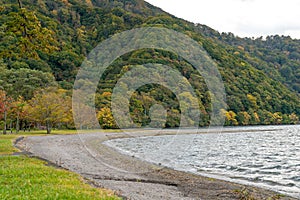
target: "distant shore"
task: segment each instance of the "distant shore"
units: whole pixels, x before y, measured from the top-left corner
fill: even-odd
[[[295,199],[295,198],[279,195],[278,193],[255,187],[242,185],[221,180],[204,177],[190,173],[182,172],[145,162],[133,157],[121,154],[103,144],[106,140],[126,137],[151,136],[171,134],[178,134],[177,130],[166,130],[159,133],[155,130],[148,130],[142,131],[134,130],[130,131],[128,130],[127,134],[116,132],[107,133],[103,132],[99,133],[91,133],[75,135],[65,135],[37,136],[25,138],[17,142],[16,146],[22,150],[40,158],[47,160],[55,165],[78,173],[88,180],[89,183],[95,186],[111,189],[118,195],[128,199],[146,200],[151,199],[202,199],[207,200],[220,199],[269,199]],[[187,129],[186,132],[181,130],[180,134],[185,134],[191,131]],[[234,132],[227,128],[221,132]],[[274,130],[274,127],[271,130],[266,127],[268,131]],[[215,132],[212,129],[210,133]]]

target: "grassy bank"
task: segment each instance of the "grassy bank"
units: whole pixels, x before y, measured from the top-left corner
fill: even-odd
[[[13,147],[13,140],[22,135],[0,135],[0,199],[73,199],[83,199],[88,200],[93,199],[119,199],[118,197],[114,196],[112,192],[107,190],[95,188],[92,187],[83,181],[79,175],[62,169],[58,169],[50,166],[46,166],[47,163],[38,159],[28,157],[23,155],[20,156],[8,155],[18,151],[18,150]],[[35,132],[34,134],[43,134]]]
[[[13,140],[14,140],[19,136],[13,135],[0,135],[0,155],[7,154],[11,154],[18,151],[18,150],[14,148],[12,144],[13,144]]]

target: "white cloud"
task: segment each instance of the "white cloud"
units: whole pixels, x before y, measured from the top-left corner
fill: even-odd
[[[255,37],[278,34],[281,35],[286,35],[288,34],[295,38],[300,38],[300,0],[183,0],[145,0],[148,2],[159,7],[168,12],[176,16],[193,22],[207,25],[221,32],[232,32],[237,35],[242,36]]]

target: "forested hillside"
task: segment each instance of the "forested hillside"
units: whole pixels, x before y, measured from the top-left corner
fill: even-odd
[[[235,36],[231,33],[219,33],[206,26],[201,25],[197,25],[198,31],[209,37],[213,38],[225,44],[235,47],[236,51],[235,54],[238,54],[241,58],[246,60],[250,63],[256,68],[262,71],[272,78],[277,80],[281,82],[291,89],[299,93],[300,93],[300,40],[294,40],[288,36],[281,36],[277,35],[271,36],[255,38],[240,38]]]
[[[74,126],[70,116],[70,97],[75,77],[84,58],[97,44],[115,34],[132,28],[149,26],[169,28],[185,34],[197,41],[208,52],[212,59],[217,63],[224,82],[227,95],[228,111],[223,110],[219,112],[226,116],[226,125],[275,124],[291,124],[299,122],[300,110],[300,41],[288,37],[272,36],[265,39],[242,38],[236,37],[232,34],[219,33],[203,25],[191,23],[168,14],[157,8],[141,0],[29,0],[0,0],[0,87],[2,91],[0,99],[0,116],[2,128],[9,125],[18,128],[30,124],[40,124],[49,127],[57,126],[70,128]],[[155,49],[142,49],[122,56],[111,65],[100,82],[96,100],[100,124],[106,128],[117,128],[110,110],[110,102],[112,90],[118,79],[133,65],[151,63],[158,63],[170,66],[179,70],[189,81],[196,91],[199,100],[191,98],[190,102],[198,102],[201,112],[200,126],[209,126],[211,105],[210,94],[201,75],[187,62],[171,52],[167,52]],[[160,102],[167,110],[168,117],[166,127],[175,127],[179,125],[180,113],[180,107],[174,94],[165,88],[154,85],[148,85],[141,88],[132,96],[130,108],[134,122],[142,127],[150,123],[149,108],[156,102]],[[33,111],[39,108],[38,102],[43,105],[43,101],[56,97],[60,99],[60,104],[65,104],[63,114],[59,112],[43,119],[41,113]],[[83,127],[91,126],[88,122]],[[46,90],[51,95],[46,96]]]

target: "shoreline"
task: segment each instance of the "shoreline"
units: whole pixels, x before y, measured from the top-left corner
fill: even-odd
[[[253,197],[255,199],[265,199],[269,198],[280,199],[297,199],[295,198],[281,195],[273,191],[252,186],[235,183],[194,174],[187,172],[177,171],[173,169],[160,166],[123,154],[101,143],[107,140],[128,137],[128,135],[119,132],[107,133],[101,133],[92,133],[76,135],[61,135],[39,136],[32,136],[16,142],[15,146],[26,152],[55,164],[55,165],[77,173],[87,179],[93,185],[113,190],[118,195],[127,199],[211,199],[240,199]],[[153,130],[141,131],[131,132],[131,137],[152,136],[162,135]],[[171,134],[169,129],[164,135]]]

